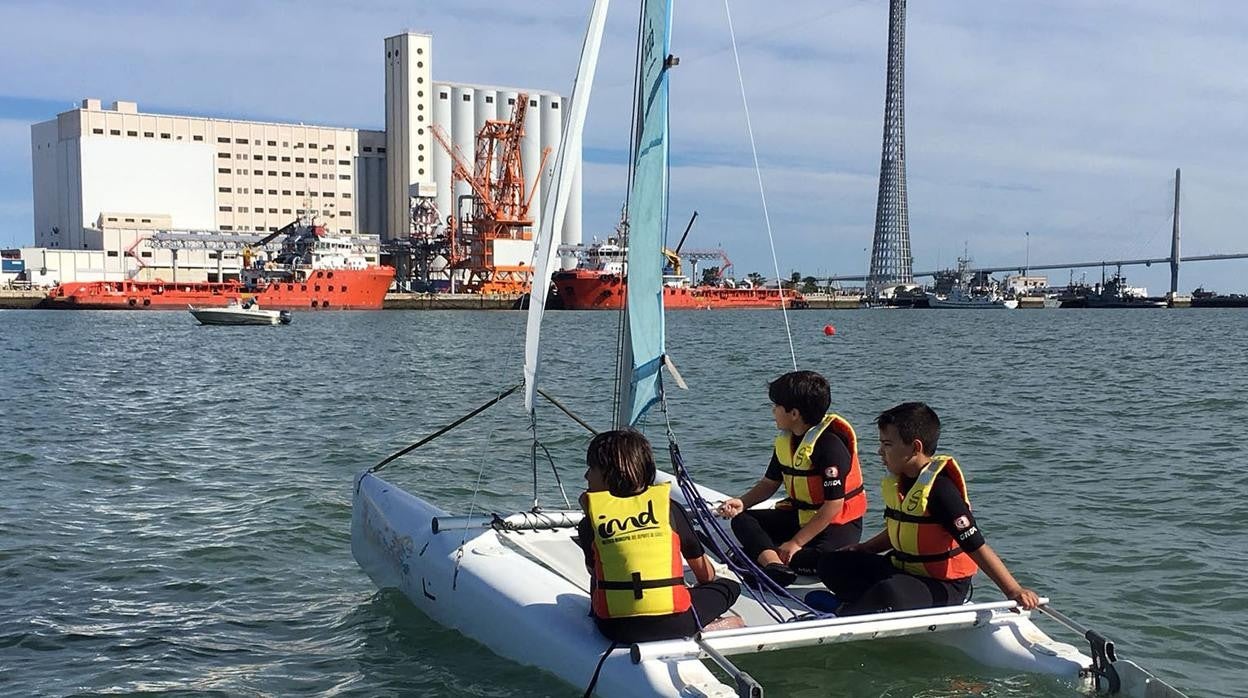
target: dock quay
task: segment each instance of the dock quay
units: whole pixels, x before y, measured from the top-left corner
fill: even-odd
[[[807,293],[803,295],[809,309],[856,309],[862,307],[863,297],[858,294]]]
[[[509,310],[514,308],[521,296],[517,294],[483,294],[419,293],[386,293],[383,309],[390,310]]]
[[[0,309],[33,309],[48,296],[45,290],[0,289]]]

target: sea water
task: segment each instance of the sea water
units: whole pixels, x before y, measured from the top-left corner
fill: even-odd
[[[33,696],[152,693],[158,695],[575,696],[580,690],[518,665],[428,620],[397,593],[378,590],[351,559],[349,528],[353,475],[453,420],[519,380],[524,317],[514,312],[335,312],[298,314],[290,327],[200,327],[184,312],[0,312],[0,469],[0,695]],[[1248,405],[1248,312],[1235,310],[868,311],[795,311],[788,315],[798,367],[822,371],[832,384],[833,408],[858,427],[866,482],[882,477],[872,420],[880,410],[907,399],[928,401],[945,422],[939,450],[956,455],[968,473],[971,497],[985,536],[1022,582],[1052,599],[1055,607],[1118,641],[1119,650],[1195,696],[1240,696],[1248,658],[1248,585],[1242,567],[1248,548],[1248,473],[1241,464]],[[668,349],[691,389],[668,392],[670,422],[697,480],[731,493],[743,492],[764,472],[773,435],[766,381],[793,367],[783,315],[769,310],[669,313]],[[953,649],[900,639],[735,658],[775,696],[1069,696],[1072,690],[1054,679],[983,668]],[[532,504],[530,441],[517,395],[388,467],[385,477],[452,510],[517,511]],[[618,316],[613,313],[548,314],[542,384],[595,427],[610,423]],[[537,427],[573,500],[580,489],[587,432],[544,402]],[[546,506],[563,506],[549,466],[542,462],[539,497]],[[872,488],[867,534],[880,527],[878,494]],[[655,413],[646,430],[661,447],[665,420]],[[1083,642],[1042,617],[1038,622],[1061,640]],[[981,574],[976,600],[1000,598]]]

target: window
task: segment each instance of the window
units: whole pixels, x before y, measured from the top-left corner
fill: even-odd
[[[244,138],[235,138],[234,141],[237,144],[248,144],[248,140]]]
[[[216,139],[218,143],[229,143],[230,139],[227,137],[219,137]]]
[[[111,222],[116,222],[118,219],[114,217],[108,217],[108,219],[107,220]]]
[[[266,142],[268,146],[272,147],[277,145],[276,141],[270,140]]]
[[[108,250],[107,252],[107,256],[110,257],[117,257],[119,253],[118,252],[117,250]]]
[[[445,100],[449,97],[447,92],[440,92],[439,95],[440,99]]]
[[[259,154],[256,154],[252,156],[253,161],[254,160],[262,160],[263,156]]]
[[[268,176],[275,177],[277,176],[277,171],[269,171],[267,172]]]
[[[296,172],[295,175],[296,178],[302,178],[305,176],[303,172]]]
[[[350,180],[352,177],[348,174],[341,174],[337,177],[341,180]]]
[[[103,129],[99,128],[93,128],[92,131],[95,134],[103,135]]]
[[[142,218],[141,221],[143,223],[151,223],[151,219],[147,218]]]
[[[141,251],[141,257],[146,258],[151,258],[152,256],[152,252],[150,251],[144,250],[146,251]]]
[[[332,198],[336,195],[335,194],[334,192],[323,192],[323,196],[328,198]]]
[[[471,101],[471,94],[470,94],[465,93],[462,97],[462,101],[467,102]]]
[[[344,166],[348,166],[352,163],[348,160],[340,160],[339,159],[338,164]]]
[[[385,147],[379,147],[378,146],[377,151],[379,154],[383,154],[387,152]]]
[[[260,145],[261,143],[262,142],[258,139],[257,139],[255,140],[254,141],[254,145]]]
[[[110,135],[119,136],[120,134],[120,130],[116,129],[110,129]]]
[[[490,104],[494,103],[494,98],[493,96],[489,96],[487,95],[485,99],[486,104]]]
[[[340,234],[350,234],[351,230],[348,228],[342,228],[344,229],[340,229]]]
[[[555,110],[559,109],[559,102],[553,102],[551,106],[552,110]]]
[[[261,225],[258,225],[253,228],[257,231],[264,231],[265,227]]]
[[[300,157],[296,157],[295,160],[296,163],[304,163],[304,158]]]
[[[284,196],[290,196],[291,194],[291,190],[282,190],[281,193]]]
[[[373,152],[373,148],[370,146],[364,146],[363,148],[363,152]]]
[[[318,147],[316,143],[309,143],[308,142],[307,147],[311,149],[315,149]]]
[[[301,190],[295,190],[295,195],[300,197],[304,196],[305,192]],[[300,211],[301,215],[304,211]]]
[[[138,135],[138,131],[128,130],[127,132],[127,136],[132,137],[137,137]]]
[[[281,162],[290,162],[291,160],[290,156],[282,156],[281,158]]]
[[[235,155],[235,159],[246,160],[247,158],[247,154],[243,153],[239,153]]]
[[[515,98],[508,98],[508,104],[510,105],[514,105],[515,103]]]
[[[425,174],[425,170],[422,168],[418,169],[418,175],[423,175]]]
[[[218,210],[222,212],[232,212],[232,206],[220,206],[219,205]]]
[[[218,168],[217,171],[221,174],[229,174],[231,173],[231,169],[229,168]]]
[[[151,138],[155,137],[153,132],[145,131],[143,134],[145,138]],[[196,136],[197,140],[202,140],[202,137],[201,137]]]
[[[309,178],[313,178],[314,179],[319,178],[319,177],[318,173],[314,172],[308,174]]]
[[[351,193],[343,193],[341,198],[348,199],[352,198],[352,197]]]
[[[221,225],[220,228],[224,231],[231,231],[234,229],[232,225]]]
[[[229,193],[231,192],[231,188],[229,187],[218,187],[218,192],[223,193]]]
[[[249,211],[249,207],[239,207],[237,212],[244,213],[248,213]]]
[[[530,107],[536,107],[539,105],[538,104],[537,100],[530,100]]]
[[[285,208],[281,210],[283,214],[291,214],[291,209],[287,208]]]
[[[269,195],[277,195],[277,190],[273,189],[271,189],[267,191]]]
[[[249,174],[249,170],[245,169],[240,169],[236,172],[241,175],[245,175]]]
[[[276,156],[270,155],[266,157],[268,161],[275,161],[277,160]]]
[[[169,139],[171,138],[171,134],[169,133],[161,133],[160,135],[161,139]]]
[[[203,136],[201,135],[194,135],[193,138],[194,141],[203,141]],[[150,137],[150,135],[147,136]]]
[[[311,197],[318,197],[319,193],[315,191],[309,191],[308,196]]]
[[[351,212],[349,211],[339,211],[337,216],[344,217],[349,217],[351,216]]]
[[[278,210],[275,208],[269,208],[268,211],[269,213],[274,214],[278,213]]]
[[[281,174],[281,176],[286,177],[290,177],[291,175],[292,174],[288,171],[283,171]]]
[[[289,142],[287,141],[283,141],[282,143],[282,147],[284,148],[289,147]]]
[[[349,145],[345,146],[345,151],[349,152],[351,151],[351,147],[352,146]]]

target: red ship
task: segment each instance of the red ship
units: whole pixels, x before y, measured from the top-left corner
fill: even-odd
[[[610,238],[607,242],[594,245],[585,252],[585,263],[576,269],[556,272],[552,276],[553,288],[563,308],[570,310],[617,310],[622,307],[626,294],[626,250]],[[668,309],[759,309],[780,308],[782,304],[790,308],[801,308],[807,306],[804,297],[793,289],[768,289],[749,286],[694,286],[680,273],[679,256],[665,249],[672,273],[664,276],[663,297],[664,307]]]
[[[243,266],[239,279],[219,282],[124,281],[69,282],[59,285],[50,292],[42,307],[77,309],[124,309],[185,310],[188,305],[199,307],[222,307],[234,300],[255,299],[263,308],[297,310],[346,309],[369,310],[382,308],[385,296],[394,279],[395,270],[390,267],[369,264],[348,238],[328,235],[324,227],[312,224],[292,224],[277,232],[288,235],[272,261],[252,261],[253,253],[250,247],[243,250]],[[275,235],[255,244],[259,248]]]

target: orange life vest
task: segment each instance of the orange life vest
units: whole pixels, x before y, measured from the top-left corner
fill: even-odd
[[[882,482],[887,532],[893,551],[889,556],[895,567],[907,573],[943,580],[954,580],[972,577],[978,570],[978,566],[961,548],[956,539],[937,521],[931,516],[928,506],[931,491],[942,471],[947,473],[958,487],[964,501],[970,506],[964,475],[952,456],[938,455],[921,471],[916,481],[905,495],[901,495],[898,478],[890,473]]]
[[[830,413],[804,434],[795,452],[792,447],[791,432],[783,431],[776,437],[774,446],[788,498],[788,505],[798,508],[799,524],[804,526],[811,520],[824,502],[823,480],[840,476],[844,484],[844,501],[840,514],[828,525],[839,525],[861,518],[865,513],[867,504],[859,460],[856,434],[848,421],[836,414]],[[848,473],[838,473],[815,469],[811,457],[816,443],[822,434],[829,428],[844,441],[851,456],[851,464]]]
[[[682,613],[690,608],[691,600],[683,579],[683,558],[680,551],[680,540],[670,523],[670,482],[651,486],[641,494],[622,498],[604,491],[588,493],[587,512],[593,531],[594,567],[595,582],[592,595],[592,607],[595,616],[602,619]]]

